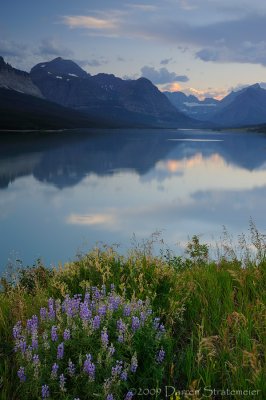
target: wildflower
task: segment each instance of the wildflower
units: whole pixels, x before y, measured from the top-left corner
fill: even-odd
[[[20,367],[17,373],[18,376],[20,380],[20,382],[25,382],[26,380],[25,369],[24,367]]]
[[[132,391],[131,391],[127,392],[127,393],[124,400],[131,400],[132,399],[134,395]]]
[[[94,381],[95,377],[95,366],[92,361],[92,356],[89,354],[86,355],[86,360],[84,362],[83,368],[84,372],[85,372],[89,375],[89,379],[92,381]]]
[[[16,339],[20,338],[22,328],[21,321],[18,321],[13,328],[13,337]]]
[[[131,326],[133,331],[136,331],[140,326],[140,321],[138,317],[134,316],[132,318],[132,322]]]
[[[106,400],[114,400],[114,398],[112,394],[108,394],[106,398]]]
[[[64,354],[64,344],[63,342],[59,344],[57,350],[57,359],[62,359]]]
[[[105,316],[107,311],[106,305],[102,305],[101,307],[100,305],[98,312],[100,316]]]
[[[115,285],[113,282],[110,286],[111,292],[114,292],[115,290]]]
[[[68,364],[68,372],[71,377],[73,377],[75,374],[75,366],[73,362],[69,359]]]
[[[124,333],[126,329],[126,324],[122,321],[121,317],[117,322],[117,328],[119,331]]]
[[[65,329],[63,335],[64,340],[69,340],[71,335],[70,334],[70,330],[69,329]]]
[[[65,387],[65,383],[66,379],[64,375],[65,374],[61,374],[59,378],[59,383],[60,389],[63,393],[64,392],[66,391]]]
[[[112,356],[115,352],[115,348],[113,344],[112,342],[108,349],[109,354]]]
[[[157,330],[158,330],[160,323],[160,318],[154,318],[153,325],[154,329]]]
[[[55,326],[53,325],[51,329],[51,340],[54,342],[58,340],[57,330],[57,326]]]
[[[19,344],[19,347],[23,355],[25,353],[27,346],[26,342],[24,337],[21,337]]]
[[[33,363],[36,367],[40,366],[40,361],[39,356],[38,354],[34,354],[32,360]]]
[[[159,363],[162,363],[165,357],[165,350],[164,352],[163,348],[161,348],[158,353],[156,357],[156,361]]]
[[[109,341],[108,332],[107,334],[107,330],[108,329],[104,328],[101,333],[101,341],[104,348],[107,348]]]
[[[122,381],[127,381],[128,375],[127,371],[125,369],[123,372],[122,370],[120,377]]]
[[[118,339],[117,339],[119,343],[123,343],[124,341],[124,336],[121,332],[118,336]]]
[[[115,367],[112,367],[112,376],[118,376],[120,375],[122,370],[122,366],[123,362],[122,361],[118,361],[117,359]]]
[[[52,367],[51,376],[52,379],[56,379],[57,378],[58,368],[59,370],[59,365],[55,363],[54,363]]]
[[[130,316],[131,310],[130,304],[129,306],[128,304],[124,306],[123,313],[124,316]]]
[[[53,298],[49,298],[48,303],[48,317],[50,320],[54,320],[55,318],[54,302],[54,299]]]
[[[41,320],[45,320],[47,316],[47,309],[44,307],[43,306],[40,310],[40,314]]]
[[[130,368],[131,372],[135,373],[137,369],[138,365],[137,357],[136,356],[136,352],[132,357],[131,361],[131,365]]]
[[[84,303],[80,303],[80,316],[83,321],[87,321],[91,318],[92,314],[90,309],[89,311],[88,303],[84,301]]]
[[[93,320],[92,322],[92,326],[94,330],[99,329],[100,327],[100,323],[101,321],[99,315],[96,315]]]
[[[50,395],[49,389],[48,385],[43,385],[42,388],[42,399],[45,399],[49,397]]]
[[[38,350],[38,341],[37,337],[33,337],[32,340],[32,348],[36,350],[37,348]]]

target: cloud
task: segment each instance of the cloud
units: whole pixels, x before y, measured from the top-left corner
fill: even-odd
[[[169,64],[172,60],[172,58],[167,58],[169,59],[164,59],[160,61],[160,63],[161,65],[165,65]]]
[[[158,7],[154,5],[140,4],[128,4],[127,7],[143,11],[146,12],[144,11],[150,12],[157,11],[158,9]]]
[[[24,55],[25,55],[26,52],[28,52],[28,46],[22,43],[20,43],[8,40],[2,39],[0,39],[0,54],[4,57],[20,57]]]
[[[180,84],[176,82],[172,83],[170,83],[165,85],[160,89],[163,91],[167,91],[171,92],[182,91],[182,88]]]
[[[109,224],[113,225],[115,222],[115,216],[112,214],[71,214],[66,218],[66,222],[70,224],[77,225],[86,225],[90,226],[97,225],[109,225]]]
[[[157,70],[155,68],[147,66],[145,66],[141,68],[141,72],[142,76],[150,80],[155,84],[162,84],[174,82],[186,82],[190,79],[187,76],[183,75],[178,75],[174,72],[170,72],[164,67]]]
[[[73,55],[73,51],[63,46],[59,43],[53,38],[44,38],[46,39],[42,39],[41,43],[38,48],[36,52],[37,55],[48,56],[71,56]]]
[[[71,28],[81,28],[97,30],[108,30],[112,29],[116,27],[116,23],[114,20],[110,19],[99,18],[90,16],[85,16],[79,15],[77,16],[64,16],[63,19],[63,23],[64,23]]]

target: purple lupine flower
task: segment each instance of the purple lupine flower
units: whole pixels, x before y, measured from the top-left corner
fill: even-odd
[[[68,364],[68,372],[71,377],[73,377],[75,374],[75,366],[73,362],[69,359]]]
[[[64,375],[65,374],[61,374],[59,378],[59,382],[60,390],[64,392],[66,391],[65,386],[66,379]]]
[[[95,366],[93,362],[92,361],[92,356],[90,354],[86,354],[86,360],[84,362],[83,368],[84,372],[88,374],[91,381],[94,381],[95,377]]]
[[[54,342],[58,340],[57,328],[58,330],[57,326],[53,325],[51,329],[51,340]]]
[[[140,313],[141,326],[142,325],[143,326],[147,318],[147,313],[143,311]]]
[[[104,328],[101,333],[101,341],[104,348],[107,348],[109,341],[108,333],[107,332],[107,328]]]
[[[131,372],[135,373],[137,369],[138,365],[138,361],[136,355],[137,354],[134,354],[131,359],[131,364],[130,368]]]
[[[115,285],[113,282],[110,286],[111,292],[114,292],[115,290]]]
[[[90,310],[87,302],[85,302],[80,304],[80,316],[82,320],[87,321],[91,318],[92,315],[91,310]]]
[[[97,300],[99,300],[101,298],[101,294],[98,288],[96,287],[92,287],[92,297]]]
[[[54,363],[52,367],[51,376],[52,379],[56,379],[57,378],[58,368],[59,370],[59,365],[55,363]]]
[[[38,367],[39,365],[40,367],[40,362],[39,355],[38,354],[34,354],[32,360],[33,364]]]
[[[92,322],[92,326],[94,330],[98,329],[100,328],[100,324],[101,320],[99,315],[97,315],[93,318]]]
[[[20,380],[20,382],[25,382],[26,380],[25,369],[24,367],[20,367],[18,371],[17,370],[17,374]]]
[[[50,395],[49,386],[47,385],[43,385],[42,388],[42,399],[45,399],[49,397]]]
[[[132,318],[132,322],[131,326],[133,331],[135,332],[138,328],[139,330],[140,325],[140,321],[138,317],[137,316],[133,316]]]
[[[123,313],[124,316],[130,316],[131,312],[131,306],[128,304],[124,306]]]
[[[70,329],[65,329],[63,335],[63,337],[65,341],[70,339],[71,335],[70,333]]]
[[[106,398],[106,400],[115,400],[112,394],[108,394]]]
[[[84,302],[89,303],[90,299],[90,293],[88,292],[86,292],[84,296]]]
[[[124,341],[124,334],[123,333],[119,333],[118,337],[117,338],[117,339],[119,343],[123,343]]]
[[[107,311],[107,309],[106,305],[103,305],[99,307],[98,312],[100,316],[105,316]]]
[[[120,375],[122,371],[123,363],[122,361],[118,361],[117,359],[116,364],[113,368],[112,366],[112,376],[118,376]]]
[[[63,342],[59,344],[57,350],[57,359],[62,359],[64,354],[64,344]]]
[[[110,311],[115,310],[117,310],[120,304],[121,300],[119,296],[113,296],[113,295],[109,297],[109,301],[108,308]]]
[[[33,337],[32,340],[32,347],[34,350],[38,349],[38,338],[37,337]]]
[[[15,339],[19,339],[21,335],[22,326],[21,321],[18,321],[13,328],[13,336]]]
[[[47,309],[46,307],[42,307],[40,310],[40,314],[41,320],[45,320],[47,316]]]
[[[132,391],[131,391],[127,392],[127,393],[124,400],[132,400],[132,399],[134,395]]]
[[[119,331],[120,332],[124,333],[126,330],[126,324],[122,321],[121,317],[117,322],[117,328]]]
[[[156,318],[158,317],[154,318],[153,325],[154,329],[157,330],[159,329],[160,322],[160,318]]]
[[[160,324],[159,327],[159,331],[163,333],[165,333],[165,328],[164,324]]]
[[[25,353],[27,346],[25,338],[22,336],[19,342],[19,347],[23,355]]]
[[[161,348],[158,353],[156,357],[156,361],[159,363],[162,363],[165,357],[165,350],[164,352],[163,348]]]
[[[124,369],[121,373],[120,377],[122,381],[127,381],[128,375],[127,371],[125,370]]]
[[[140,308],[143,304],[143,302],[140,298],[137,303],[137,306]]]
[[[112,356],[115,352],[115,348],[113,344],[112,342],[108,349],[109,354]]]
[[[50,320],[54,320],[55,318],[54,302],[54,299],[53,298],[49,298],[48,303],[48,317]]]

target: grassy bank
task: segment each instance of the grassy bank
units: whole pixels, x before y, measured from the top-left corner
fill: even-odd
[[[160,256],[153,256],[152,242],[135,248],[126,256],[122,256],[113,248],[97,248],[73,262],[52,270],[48,269],[39,262],[34,267],[19,271],[9,279],[2,279],[2,291],[0,295],[0,334],[1,340],[0,357],[1,379],[0,399],[41,399],[42,378],[32,379],[31,391],[26,392],[23,388],[24,382],[20,382],[17,375],[20,360],[14,351],[13,326],[20,320],[23,326],[33,314],[40,315],[40,308],[46,306],[49,298],[64,300],[66,295],[84,294],[92,287],[111,287],[114,283],[116,296],[121,296],[122,302],[148,299],[154,316],[160,318],[166,330],[164,342],[165,358],[162,363],[145,363],[153,349],[148,350],[149,342],[153,340],[151,328],[143,325],[137,336],[132,335],[132,343],[139,357],[139,366],[137,372],[122,385],[116,382],[116,400],[124,399],[123,390],[135,389],[135,398],[163,399],[167,397],[176,400],[180,398],[201,399],[205,398],[218,399],[228,398],[233,399],[251,398],[260,400],[266,398],[265,367],[265,326],[266,250],[264,238],[253,228],[251,235],[251,243],[247,244],[244,237],[240,238],[240,245],[242,252],[237,255],[227,243],[221,243],[219,257],[214,261],[209,259],[208,246],[200,243],[197,237],[192,238],[183,257],[177,257],[169,251],[162,251]],[[66,385],[67,391],[56,391],[51,399],[73,399],[71,378],[67,377]],[[106,399],[106,395],[95,396],[90,393],[80,398],[95,398]],[[108,330],[112,333],[112,315],[108,321]],[[131,349],[127,349],[121,356],[125,360]]]

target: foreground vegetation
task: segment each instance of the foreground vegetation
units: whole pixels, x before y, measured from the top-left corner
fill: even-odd
[[[243,235],[239,241],[239,252],[234,251],[227,239],[221,243],[216,257],[210,260],[208,245],[200,243],[195,235],[188,244],[183,257],[176,256],[169,250],[162,250],[160,256],[153,256],[153,240],[131,250],[127,256],[120,255],[115,249],[107,247],[98,248],[72,262],[53,270],[46,268],[40,261],[33,267],[18,270],[2,280],[0,299],[0,398],[8,400],[19,399],[109,399],[177,399],[181,398],[202,399],[206,398],[217,399],[265,399],[266,390],[265,375],[265,325],[266,249],[265,238],[251,225],[250,243]],[[22,351],[24,338],[27,346],[30,340],[39,339],[39,346],[32,342],[26,356]],[[95,329],[94,320],[100,314],[99,330]],[[52,375],[50,366],[55,364],[54,370]],[[67,311],[71,305],[71,315]]]

